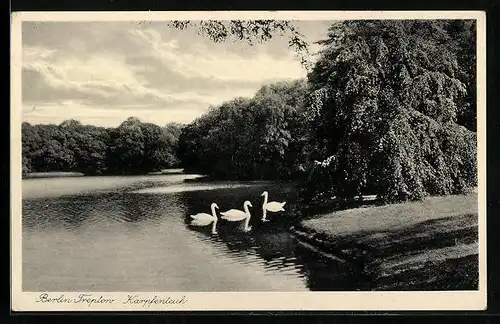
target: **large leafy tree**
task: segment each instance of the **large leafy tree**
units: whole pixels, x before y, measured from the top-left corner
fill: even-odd
[[[23,123],[22,132],[22,138],[23,156],[25,160],[25,166],[30,166],[30,171],[35,170],[39,172],[43,172],[55,170],[60,171],[70,171],[74,169],[75,165],[74,155],[70,148],[64,145],[68,140],[67,133],[57,125],[54,124],[33,126],[27,123]]]
[[[280,82],[264,86],[257,92],[254,98],[255,112],[255,130],[259,135],[258,149],[261,156],[261,162],[272,172],[276,171],[283,177],[288,178],[298,176],[306,170],[311,148],[309,144],[309,130],[304,120],[307,108],[304,99],[308,89],[305,80],[297,80],[290,82]]]
[[[218,107],[211,107],[206,114],[202,115],[183,129],[179,138],[178,155],[184,168],[188,171],[198,172],[204,174],[209,174],[218,178],[245,177],[241,163],[249,163],[249,160],[241,154],[252,147],[242,139],[249,136],[248,126],[252,124],[250,119],[252,115],[244,114],[245,107],[249,105],[249,99],[237,98],[224,103]]]
[[[132,174],[139,173],[143,160],[145,150],[144,143],[144,135],[141,126],[141,121],[134,117],[130,117],[116,128],[110,130],[110,143],[108,151],[108,164],[109,168],[114,170],[113,173],[124,174]]]
[[[307,154],[304,140],[308,132],[303,128],[302,115],[304,111],[304,99],[307,87],[304,80],[290,82],[282,82],[262,87],[252,99],[237,98],[227,102],[218,107],[213,107],[204,115],[185,127],[179,139],[179,147],[178,154],[186,170],[207,174],[219,178],[244,179],[282,179],[296,176],[306,169]]]
[[[170,124],[165,127],[163,127],[150,123],[141,123],[140,126],[143,136],[144,144],[144,150],[140,168],[145,171],[158,171],[164,168],[175,166],[179,163],[175,155],[178,137],[180,134],[179,126],[175,124]]]
[[[324,193],[326,187],[327,194],[348,198],[368,192],[378,194],[380,199],[388,201],[419,199],[428,194],[446,194],[463,192],[465,188],[476,184],[476,136],[471,122],[475,117],[475,104],[472,97],[468,92],[473,91],[475,62],[470,56],[460,54],[455,43],[469,44],[472,40],[469,25],[454,26],[461,32],[453,33],[449,21],[347,21],[333,24],[328,32],[328,39],[321,42],[324,47],[319,59],[309,77],[312,93],[308,99],[320,155],[326,160],[318,164],[316,172],[322,180],[312,193]],[[313,187],[315,182],[311,181],[308,185]],[[462,38],[457,43],[456,37]]]
[[[63,145],[72,151],[75,161],[74,171],[81,172],[85,174],[94,175],[101,174],[106,172],[106,159],[108,139],[108,134],[104,128],[88,125],[82,125],[79,121],[73,120],[67,120],[60,124],[59,128],[64,131],[66,135]]]

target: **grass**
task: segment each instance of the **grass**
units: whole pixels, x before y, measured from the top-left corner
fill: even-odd
[[[473,193],[466,195],[458,195],[427,198],[419,202],[412,202],[393,204],[382,206],[359,208],[344,210],[323,215],[303,222],[303,227],[313,229],[331,236],[340,236],[369,231],[377,231],[398,230],[410,227],[416,224],[431,220],[457,216],[467,214],[477,214],[478,208],[477,194]]]
[[[380,289],[421,289],[425,287],[432,289],[477,289],[478,231],[478,201],[476,191],[465,195],[455,195],[427,198],[422,201],[349,209],[321,215],[303,221],[292,230],[298,239],[320,250],[358,265],[362,271],[370,274],[374,285],[378,285]]]

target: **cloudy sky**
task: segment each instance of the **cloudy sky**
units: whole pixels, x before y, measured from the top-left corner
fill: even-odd
[[[252,96],[261,85],[279,80],[301,78],[307,73],[287,46],[287,39],[278,37],[267,43],[250,46],[244,43],[227,42],[216,44],[198,34],[193,30],[177,30],[169,28],[162,22],[143,24],[135,22],[23,22],[22,29],[23,56],[22,61],[22,84],[23,120],[34,124],[43,123],[59,123],[67,119],[76,119],[85,124],[116,126],[128,117],[134,116],[146,122],[152,122],[160,125],[170,122],[189,122],[201,114],[211,105],[216,105],[238,96]],[[313,42],[324,38],[330,23],[325,21],[302,21],[295,24],[308,40]]]

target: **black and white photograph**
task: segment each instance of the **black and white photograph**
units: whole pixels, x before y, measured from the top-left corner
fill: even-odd
[[[11,157],[13,308],[17,310],[210,310],[293,309],[329,310],[398,309],[482,309],[486,308],[485,213],[485,16],[479,12],[157,12],[17,13],[12,16],[12,58]]]

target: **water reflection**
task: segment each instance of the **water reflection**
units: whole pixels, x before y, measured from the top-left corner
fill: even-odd
[[[236,224],[220,220],[218,224],[218,235],[212,235],[209,228],[189,227],[189,216],[184,218],[188,228],[204,235],[206,240],[211,240],[219,244],[226,244],[228,252],[234,254],[242,262],[252,261],[261,263],[269,271],[278,271],[285,275],[291,275],[306,279],[304,283],[310,290],[353,290],[368,289],[368,279],[364,278],[347,264],[320,257],[299,245],[289,234],[288,229],[296,219],[295,209],[296,193],[288,187],[271,186],[271,190],[278,201],[287,200],[287,209],[284,213],[270,214],[271,222],[267,223],[260,222],[262,214],[262,199],[260,195],[265,187],[269,189],[269,185],[257,185],[249,189],[227,190],[223,189],[215,190],[205,194],[201,197],[195,193],[185,191],[182,195],[188,214],[200,212],[199,207],[208,206],[213,202],[218,203],[222,210],[236,207],[246,199],[250,200],[254,206],[251,211],[252,215],[251,223],[254,229],[248,233],[243,233],[241,224]],[[355,278],[350,281],[345,277]]]
[[[364,286],[345,277],[361,278],[344,264],[323,259],[300,247],[288,233],[288,229],[296,219],[296,193],[289,184],[258,183],[228,186],[223,183],[202,184],[192,183],[180,185],[176,174],[171,181],[145,180],[112,190],[65,196],[28,199],[23,200],[23,244],[24,280],[30,290],[67,290],[72,288],[83,290],[151,290],[151,284],[156,290],[165,291],[179,289],[188,291],[261,290],[345,290],[359,289]],[[243,232],[243,222],[218,221],[217,235],[211,235],[211,227],[190,227],[189,215],[201,212],[210,213],[210,204],[216,202],[222,211],[234,208],[241,209],[245,200],[252,201],[251,233]],[[273,200],[287,202],[285,212],[268,215],[269,223],[259,222],[262,216],[263,190],[268,190]],[[54,269],[57,264],[66,270],[55,283],[52,272],[40,273],[44,266]],[[207,272],[218,278],[210,281],[202,280]],[[79,276],[90,275],[88,283]],[[63,280],[71,271],[75,272],[74,276]],[[30,280],[34,272],[38,280]],[[60,246],[62,241],[66,244],[63,251]],[[104,262],[109,269],[101,269]],[[183,185],[189,190],[179,190]]]

